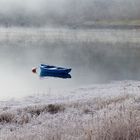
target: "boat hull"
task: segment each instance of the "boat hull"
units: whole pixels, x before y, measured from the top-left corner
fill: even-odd
[[[46,74],[53,74],[57,75],[58,74],[59,75],[66,74],[70,73],[71,69],[72,68],[65,68],[61,67],[53,66],[42,64],[40,66],[41,73]]]

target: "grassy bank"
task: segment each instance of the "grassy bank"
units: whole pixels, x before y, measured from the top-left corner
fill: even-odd
[[[140,98],[139,94],[140,90],[140,82],[128,82],[124,82],[102,85],[97,85],[76,89],[72,91],[65,93],[66,95],[62,96],[61,94],[56,96],[50,95],[42,95],[42,97],[38,96],[38,102],[34,103],[35,97],[26,98],[21,104],[16,105],[16,102],[11,106],[9,102],[1,103],[0,120],[0,140],[26,140],[24,139],[32,140],[138,140],[140,137],[140,112],[139,108],[140,104]],[[42,98],[44,96],[44,99]]]

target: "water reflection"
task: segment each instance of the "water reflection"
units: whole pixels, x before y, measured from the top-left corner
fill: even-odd
[[[40,72],[39,76],[42,78],[52,77],[66,79],[71,78],[71,75],[69,74],[60,74],[52,73],[54,74],[50,73],[46,73]]]
[[[20,97],[36,93],[47,93],[49,89],[64,89],[76,87],[83,86],[96,83],[106,83],[111,81],[122,80],[140,80],[140,62],[139,64],[140,56],[140,43],[128,42],[123,43],[116,40],[116,42],[109,42],[97,41],[83,40],[83,42],[81,38],[80,42],[76,37],[75,42],[70,39],[66,40],[59,38],[53,38],[56,37],[61,37],[57,33],[53,35],[48,32],[45,33],[51,36],[47,38],[42,35],[36,37],[33,33],[32,38],[27,39],[23,32],[23,37],[11,35],[8,40],[0,40],[0,65],[1,63],[0,72],[0,86],[1,84],[0,93],[0,99],[6,95],[6,97]],[[42,63],[45,64],[51,64],[56,65],[63,66],[67,68],[72,67],[73,69],[70,76],[68,73],[67,75],[42,74],[38,73],[38,76],[33,74],[31,71],[32,67]],[[108,33],[119,36],[120,35],[121,40],[124,36],[119,33],[106,31],[102,32],[97,32],[100,36],[103,32],[105,37],[110,39],[110,36],[104,34]],[[139,34],[132,33],[137,36],[135,37],[139,39]],[[88,35],[93,37],[92,33]],[[46,78],[48,80],[39,80]],[[51,37],[54,40],[50,40]],[[49,78],[53,76],[55,78]],[[69,80],[63,80],[67,78]],[[130,30],[128,33],[131,34]]]

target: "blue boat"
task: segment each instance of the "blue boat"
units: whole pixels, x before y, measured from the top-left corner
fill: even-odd
[[[65,75],[70,73],[71,69],[72,68],[66,68],[55,66],[43,64],[41,64],[40,67],[41,72],[40,70],[41,75],[49,75],[53,76],[52,75],[56,76],[59,75],[57,76],[61,75],[59,76]]]

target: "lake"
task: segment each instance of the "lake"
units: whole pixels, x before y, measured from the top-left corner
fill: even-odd
[[[27,96],[33,94],[45,94],[51,92],[51,90],[77,88],[77,87],[89,85],[97,83],[107,83],[112,81],[129,80],[140,80],[140,37],[140,30],[119,30],[105,29],[83,30],[54,29],[44,29],[24,28],[26,29],[18,28],[0,28],[0,65],[1,63],[0,72],[0,99],[6,99],[11,98],[22,97]],[[38,67],[42,63],[67,67],[73,68],[71,74],[72,78],[68,79],[53,78],[53,77],[40,78],[38,74],[35,74],[31,71],[33,67]]]

